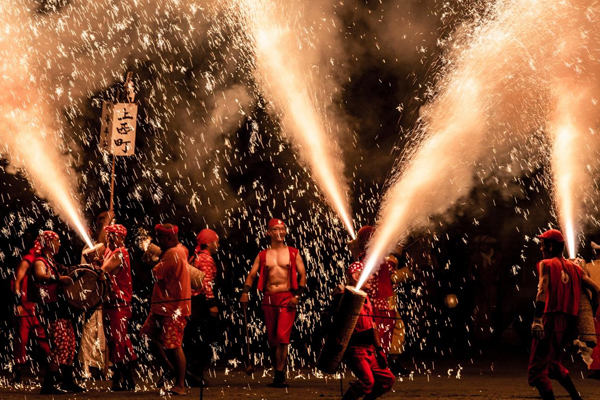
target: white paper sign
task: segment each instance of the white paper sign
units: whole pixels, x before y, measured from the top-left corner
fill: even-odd
[[[101,127],[101,136],[100,143],[102,148],[109,149],[112,154],[116,156],[129,156],[135,154],[136,120],[137,116],[137,105],[132,103],[119,103],[115,104],[108,102],[104,102],[103,105]]]

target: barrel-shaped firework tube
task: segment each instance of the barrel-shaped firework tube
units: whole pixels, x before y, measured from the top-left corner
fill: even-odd
[[[597,344],[597,340],[594,321],[594,317],[590,299],[587,290],[582,290],[581,298],[578,316],[578,339],[581,341],[586,343],[588,348],[594,348]]]
[[[94,247],[85,249],[82,253],[84,259],[88,264],[92,264],[95,262],[99,262],[101,265],[104,254],[106,248],[104,243],[97,243]]]
[[[148,264],[153,265],[157,264],[159,260],[162,253],[162,251],[160,247],[155,244],[149,242],[142,257],[143,262]]]
[[[326,339],[317,362],[317,368],[323,372],[332,374],[336,372],[340,364],[353,332],[362,308],[366,298],[366,293],[350,286],[346,286],[338,309],[334,317]]]

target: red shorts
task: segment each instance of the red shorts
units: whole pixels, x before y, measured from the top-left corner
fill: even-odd
[[[184,330],[187,323],[187,317],[181,316],[164,316],[150,313],[140,331],[140,336],[147,336],[160,342],[165,349],[175,349],[181,347],[183,342]]]
[[[33,311],[25,310],[25,313],[29,312],[31,313],[16,318],[16,331],[14,343],[14,358],[16,364],[23,364],[27,362],[26,353],[26,349],[30,337],[32,334],[40,348],[46,357],[51,353],[45,331],[38,318]]]
[[[270,346],[275,346],[279,344],[289,344],[292,329],[296,314],[296,306],[287,307],[286,304],[294,295],[288,291],[287,292],[269,293],[265,293],[262,304],[265,318],[265,323],[267,331],[268,341]]]
[[[128,333],[129,321],[132,314],[130,306],[125,304],[107,304],[103,307],[104,329],[107,341],[109,353],[109,360],[114,364],[125,362],[126,363],[137,359],[130,337]]]
[[[50,353],[51,361],[61,365],[71,366],[73,363],[75,353],[76,345],[75,335],[71,321],[66,319],[58,319],[49,321],[48,326],[48,333],[50,341]]]

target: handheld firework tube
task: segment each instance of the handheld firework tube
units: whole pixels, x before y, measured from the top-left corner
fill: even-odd
[[[205,273],[197,268],[193,266],[186,262],[186,266],[190,275],[191,289],[195,291],[202,289],[202,286],[205,275]],[[159,262],[162,251],[160,247],[152,243],[149,243],[145,252],[142,257],[142,261],[153,266]]]
[[[158,245],[151,243],[149,243],[142,257],[142,261],[147,264],[154,265],[158,263],[160,259],[160,255],[162,254],[162,250],[161,249]]]
[[[85,249],[82,254],[85,261],[90,265],[95,264],[102,264],[103,256],[106,248],[104,243],[97,243],[94,247]]]
[[[592,348],[597,347],[597,338],[595,328],[593,310],[589,296],[586,290],[582,290],[580,303],[577,324],[579,334],[578,337],[579,340],[586,343],[587,347]]]
[[[329,331],[317,363],[317,368],[326,373],[332,374],[336,372],[341,362],[353,332],[363,305],[366,299],[366,293],[351,286],[346,286],[338,309],[333,319],[332,325]]]

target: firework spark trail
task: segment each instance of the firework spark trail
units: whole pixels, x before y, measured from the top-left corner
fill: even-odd
[[[40,195],[48,199],[62,218],[78,231],[88,246],[94,247],[78,212],[75,201],[72,197],[70,179],[63,167],[67,164],[64,158],[57,150],[59,138],[47,126],[45,119],[49,115],[42,102],[43,96],[36,91],[36,80],[30,69],[31,48],[27,38],[29,13],[24,6],[16,2],[5,0],[2,4],[2,12],[0,16],[0,24],[3,28],[0,34],[0,54],[2,58],[2,77],[0,81],[0,120],[4,129],[0,134],[4,143],[3,153],[9,158],[13,166],[24,169],[33,186]]]
[[[551,130],[553,142],[552,155],[552,170],[555,189],[555,201],[563,231],[566,235],[567,247],[570,258],[575,258],[576,254],[575,227],[575,212],[576,202],[575,197],[578,193],[577,177],[581,169],[580,161],[577,156],[578,143],[582,132],[574,123],[571,113],[573,102],[569,93],[562,92],[557,103],[556,120],[554,126]]]
[[[286,20],[285,16],[275,10],[274,4],[260,0],[242,0],[239,4],[240,10],[247,10],[247,23],[253,37],[257,72],[263,88],[283,111],[282,121],[284,126],[300,147],[301,157],[307,163],[314,178],[328,201],[340,217],[349,233],[354,238],[355,234],[347,200],[345,194],[347,190],[343,182],[343,169],[334,155],[339,151],[333,140],[327,138],[326,124],[320,112],[316,109],[310,92],[311,84],[308,73],[299,71],[298,64],[295,60],[298,46],[290,31],[294,27],[280,22]]]
[[[440,212],[442,206],[445,202],[444,193],[455,191],[458,196],[468,184],[470,165],[469,159],[480,154],[483,138],[480,133],[483,129],[482,122],[482,111],[479,105],[480,101],[478,83],[465,76],[459,86],[455,86],[455,90],[449,92],[443,101],[449,108],[445,110],[451,115],[458,113],[462,114],[460,120],[445,120],[443,124],[436,126],[439,130],[436,135],[427,140],[419,150],[406,173],[390,190],[386,195],[381,213],[381,221],[371,242],[364,271],[356,287],[361,288],[376,265],[383,257],[399,236],[406,234],[406,230],[413,218],[413,213],[424,211],[428,213]]]
[[[425,139],[419,144],[402,172],[396,176],[384,199],[378,218],[377,231],[369,244],[364,272],[358,285],[360,287],[385,255],[398,241],[402,241],[411,230],[426,225],[430,216],[441,213],[456,205],[458,200],[469,193],[477,163],[495,159],[511,152],[496,144],[502,142],[514,145],[548,123],[552,89],[556,78],[564,72],[565,60],[558,57],[556,49],[562,48],[565,36],[579,36],[575,43],[580,55],[568,63],[576,71],[585,71],[588,76],[599,70],[597,54],[593,53],[599,36],[597,20],[598,4],[589,5],[585,2],[542,2],[529,0],[525,1],[503,1],[491,3],[487,13],[464,39],[465,43],[458,41],[444,77],[436,87],[437,96],[425,111],[415,135],[424,133]],[[579,152],[587,152],[584,142],[577,145]],[[544,151],[539,149],[529,149],[530,155]],[[575,186],[569,186],[571,193],[579,189]],[[593,98],[587,98],[588,104],[593,104]],[[558,145],[556,151],[564,151]],[[593,110],[596,119],[598,111]]]
[[[577,253],[577,233],[581,231],[584,222],[580,217],[586,197],[587,188],[592,180],[588,169],[595,161],[589,159],[589,150],[596,149],[598,140],[594,138],[594,129],[598,123],[598,112],[593,88],[598,87],[597,74],[592,73],[590,62],[585,62],[586,53],[595,46],[593,31],[587,25],[595,22],[593,17],[599,10],[590,8],[587,13],[589,17],[581,23],[577,21],[575,26],[568,24],[564,37],[556,46],[555,57],[562,62],[553,74],[552,100],[554,104],[551,111],[547,130],[552,144],[550,157],[555,207],[561,227],[566,237],[566,245],[570,258],[575,258]],[[592,53],[590,57],[598,57]]]

